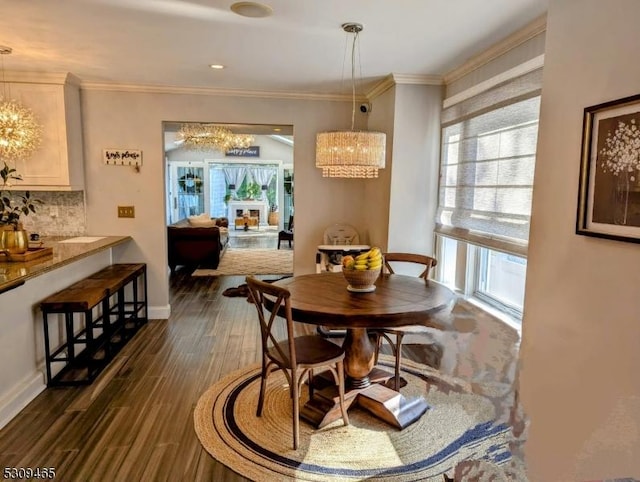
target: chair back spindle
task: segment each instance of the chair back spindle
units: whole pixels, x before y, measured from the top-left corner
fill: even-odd
[[[294,328],[291,314],[290,297],[289,291],[285,289],[257,279],[253,278],[251,282],[247,279],[251,299],[256,307],[260,326],[262,349],[263,353],[268,353],[274,350],[285,363],[295,370],[296,362],[295,344],[293,342],[294,336]],[[284,319],[286,323],[286,331],[289,351],[285,353],[279,340],[275,333],[278,326],[277,321]],[[276,299],[272,309],[268,310],[264,303],[264,294],[273,296]],[[279,317],[279,312],[283,312],[283,317]],[[268,313],[268,318],[264,315]]]

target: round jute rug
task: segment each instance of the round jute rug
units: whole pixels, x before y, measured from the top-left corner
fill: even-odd
[[[203,447],[217,460],[243,476],[256,481],[271,481],[382,480],[391,482],[422,481],[443,481],[442,473],[450,473],[462,460],[483,460],[497,464],[506,463],[511,457],[508,446],[511,431],[507,425],[494,422],[494,407],[490,401],[469,391],[466,383],[445,377],[429,367],[403,360],[403,376],[409,384],[401,389],[405,397],[423,395],[431,407],[418,421],[403,430],[398,430],[356,406],[349,411],[350,426],[343,426],[341,419],[318,431],[304,421],[300,422],[300,446],[296,452],[292,447],[291,401],[284,376],[280,370],[270,375],[262,417],[255,417],[260,381],[260,367],[256,364],[231,373],[210,387],[200,398],[194,412],[195,431]],[[381,365],[391,366],[391,358],[381,356]],[[301,406],[308,394],[305,388]]]

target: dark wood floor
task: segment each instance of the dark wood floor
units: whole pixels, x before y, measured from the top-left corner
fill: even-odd
[[[243,276],[191,277],[189,271],[178,269],[170,280],[170,300],[172,311],[170,320],[153,320],[144,326],[93,384],[87,387],[46,389],[0,432],[0,467],[55,467],[58,481],[242,481],[246,480],[215,461],[201,447],[193,428],[193,409],[200,395],[219,378],[242,366],[259,361],[259,337],[255,308],[244,299],[222,297],[222,291],[244,282]],[[429,362],[430,351],[410,349],[405,355],[418,361]],[[313,327],[301,325],[303,330],[314,331]],[[263,276],[262,279],[274,279],[280,276]]]
[[[171,296],[172,314],[170,320],[151,320],[129,343],[100,377],[89,387],[46,389],[0,432],[0,467],[55,467],[58,481],[235,481],[246,480],[217,463],[201,448],[193,428],[193,409],[201,393],[221,376],[244,365],[259,361],[259,339],[255,308],[243,298],[229,298],[221,296],[222,290],[244,282],[241,276],[213,278],[190,276],[188,271],[178,271],[171,279]]]

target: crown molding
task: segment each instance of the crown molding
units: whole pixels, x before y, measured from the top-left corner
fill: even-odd
[[[44,72],[22,71],[4,71],[4,82],[21,83],[54,84],[59,85],[70,84],[80,86],[80,79],[71,73],[65,72]]]
[[[372,100],[382,94],[395,85],[394,79],[392,74],[389,74],[379,82],[372,87],[365,95],[368,100]]]
[[[395,85],[443,85],[443,80],[442,76],[435,75],[407,74],[397,74],[393,73],[388,75],[374,86],[366,94],[366,98],[371,101]]]
[[[348,94],[308,93],[298,92],[266,91],[259,91],[202,87],[187,87],[156,85],[124,84],[115,83],[83,81],[80,89],[88,91],[104,91],[138,93],[165,94],[200,95],[207,95],[264,98],[299,100],[339,101],[342,102],[352,100],[352,96]]]
[[[443,85],[443,77],[439,75],[419,74],[400,74],[392,73],[393,80],[396,84],[431,85]]]
[[[466,62],[454,69],[444,75],[444,83],[449,84],[457,80],[518,46],[545,31],[547,22],[546,14],[534,20],[521,29],[495,44],[488,49],[466,61]]]

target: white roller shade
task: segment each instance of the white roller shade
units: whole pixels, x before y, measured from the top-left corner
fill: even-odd
[[[437,233],[499,250],[521,255],[525,253],[528,236],[539,117],[541,70],[537,70],[489,90],[444,110],[443,118],[440,183]]]

